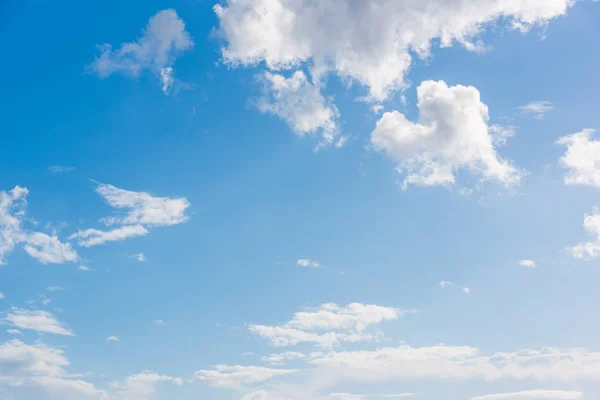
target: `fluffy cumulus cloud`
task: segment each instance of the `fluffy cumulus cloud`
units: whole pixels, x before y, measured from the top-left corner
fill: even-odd
[[[312,268],[318,268],[320,267],[320,263],[318,261],[307,259],[298,259],[295,264],[301,267]]]
[[[216,387],[235,388],[242,388],[246,385],[264,382],[278,376],[291,374],[299,371],[296,370],[282,369],[278,369],[256,366],[238,366],[218,365],[212,370],[201,370],[196,372],[196,378]]]
[[[48,333],[66,336],[75,336],[73,332],[64,324],[57,320],[53,314],[47,311],[35,310],[29,310],[16,308],[12,308],[7,314],[2,321],[17,328],[36,331],[42,333]]]
[[[571,252],[574,257],[580,259],[594,259],[600,256],[600,207],[595,207],[592,213],[584,215],[584,230],[588,233],[590,240],[580,243],[575,246],[566,249]]]
[[[519,107],[517,108],[522,112],[520,113],[531,115],[535,118],[540,120],[544,118],[544,115],[554,109],[554,107],[552,103],[548,101],[535,101]]]
[[[160,375],[152,371],[145,371],[143,373],[127,377],[124,382],[111,382],[110,387],[117,393],[111,398],[115,400],[148,400],[156,390],[156,386],[161,383],[170,383],[179,386],[183,385],[183,380],[180,378],[162,375]]]
[[[375,325],[385,321],[396,320],[407,311],[399,309],[374,305],[366,305],[358,303],[353,303],[345,307],[341,307],[336,304],[330,303],[321,305],[317,310],[297,312],[291,320],[284,324],[278,326],[258,325],[254,324],[249,326],[250,331],[269,340],[273,346],[293,346],[299,343],[312,343],[325,347],[335,346],[342,342],[356,342],[374,339],[374,335],[364,331],[371,325]]]
[[[528,391],[524,391],[509,393],[485,395],[471,398],[471,400],[577,400],[582,398],[583,394],[582,392],[572,391],[548,390],[532,390]]]
[[[443,48],[457,43],[471,50],[482,49],[478,38],[487,25],[503,19],[513,28],[524,31],[535,25],[544,25],[554,18],[565,14],[574,0],[483,0],[473,1],[451,0],[411,0],[405,1],[385,0],[375,3],[350,0],[228,0],[214,7],[220,22],[220,33],[226,42],[222,49],[223,60],[231,65],[253,65],[264,62],[270,70],[283,70],[310,64],[313,75],[318,79],[326,72],[333,71],[341,77],[368,87],[369,99],[377,101],[385,100],[391,93],[405,85],[404,78],[411,64],[411,52],[423,58],[429,55],[433,40],[438,40]]]
[[[19,340],[11,340],[0,345],[0,392],[10,398],[40,398],[58,400],[77,400],[90,399],[104,400],[108,399],[106,392],[95,388],[92,384],[71,377],[65,369],[70,364],[61,349],[49,347],[42,344],[28,345]],[[38,397],[34,397],[37,392]]]
[[[190,204],[186,198],[157,197],[145,192],[135,192],[122,189],[106,184],[99,184],[96,188],[96,192],[102,196],[111,207],[127,210],[125,216],[113,216],[101,219],[101,222],[108,226],[118,226],[106,231],[93,228],[81,230],[71,235],[69,239],[77,239],[80,246],[89,247],[112,241],[118,241],[134,237],[147,235],[149,232],[148,228],[174,225],[186,222],[188,218],[186,211]]]
[[[26,203],[26,199],[29,193],[28,189],[17,186],[10,191],[0,191],[0,265],[6,264],[6,256],[14,250],[16,244],[24,240],[26,236],[22,230],[22,220],[25,214]]]
[[[264,65],[268,71],[265,79],[271,86],[278,85],[281,89],[274,89],[266,110],[281,117],[298,133],[318,130],[324,134],[325,142],[332,141],[330,131],[334,131],[337,112],[334,105],[325,101],[321,93],[325,86],[326,74],[333,73],[347,83],[360,85],[367,90],[363,99],[374,104],[376,109],[395,92],[407,87],[406,76],[413,62],[413,56],[428,58],[434,42],[443,48],[459,44],[471,52],[486,49],[480,38],[487,28],[500,22],[512,29],[524,32],[535,26],[545,26],[554,18],[564,15],[576,0],[409,0],[405,1],[383,0],[376,2],[349,0],[225,0],[214,6],[219,22],[218,35],[224,40],[221,50],[223,62],[234,67]],[[288,79],[279,74],[283,71],[291,71],[292,77]],[[308,71],[312,78],[307,78],[302,71]]]
[[[409,121],[405,115],[397,111],[385,113],[379,121],[371,135],[371,141],[375,149],[384,151],[399,163],[398,170],[405,177],[402,184],[404,189],[411,185],[441,185],[454,184],[456,180],[455,174],[457,170],[463,169],[485,180],[491,180],[506,185],[516,184],[520,180],[521,172],[497,154],[490,128],[488,108],[481,100],[479,91],[475,87],[455,86],[449,87],[445,82],[424,81],[417,90],[420,117],[418,122]]]
[[[120,73],[130,76],[137,77],[145,70],[152,72],[159,80],[165,93],[169,92],[175,81],[172,66],[181,53],[192,48],[194,44],[189,33],[186,31],[184,22],[178,15],[175,10],[169,9],[159,12],[150,19],[140,38],[136,41],[123,43],[119,48],[114,50],[110,44],[104,44],[99,46],[100,53],[91,64],[86,67],[88,71],[96,74],[101,78],[107,77],[114,73]]]
[[[70,243],[63,243],[55,236],[50,236],[39,231],[28,236],[27,241],[24,247],[25,251],[31,256],[35,258],[43,264],[61,264],[67,262],[75,262],[78,258],[77,252],[73,250]]]
[[[301,136],[316,133],[321,135],[321,145],[327,145],[332,143],[338,134],[338,121],[339,113],[335,105],[321,94],[319,87],[310,82],[305,73],[297,70],[291,77],[287,78],[281,75],[267,72],[259,79],[262,84],[262,96],[257,100],[256,105],[259,110],[265,113],[269,113],[277,116],[287,123],[294,132]]]
[[[588,185],[600,187],[600,141],[591,139],[595,132],[593,129],[583,129],[585,130],[565,136],[559,139],[557,143],[567,146],[566,152],[560,159],[560,164],[567,170],[567,174],[564,179],[565,184],[570,185]]]

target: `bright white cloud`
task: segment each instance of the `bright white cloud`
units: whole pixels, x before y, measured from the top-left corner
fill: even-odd
[[[120,341],[118,337],[116,336],[110,336],[105,340],[108,342],[116,342]]]
[[[16,329],[8,329],[6,332],[12,335],[22,335],[22,332]]]
[[[488,108],[480,99],[480,92],[475,87],[456,86],[448,87],[444,81],[425,81],[417,89],[419,114],[419,122],[411,122],[401,113],[397,111],[384,113],[371,135],[371,141],[375,149],[384,151],[399,163],[398,171],[405,176],[402,185],[405,190],[410,185],[446,185],[455,183],[455,172],[461,168],[485,180],[492,180],[506,185],[519,184],[521,174],[511,163],[499,157],[494,146],[494,141],[490,133]]]
[[[201,370],[196,372],[196,376],[199,380],[207,383],[212,386],[230,388],[241,388],[245,385],[264,382],[278,376],[291,374],[298,372],[297,370],[283,369],[278,369],[256,366],[242,366],[236,365],[232,366],[224,365],[216,365],[213,370]]]
[[[525,391],[510,393],[485,395],[483,396],[472,397],[471,400],[577,400],[582,398],[583,394],[582,392],[570,391],[542,390],[531,390],[529,391]]]
[[[518,261],[518,265],[519,265],[526,268],[536,268],[536,263],[532,260],[527,259],[523,259],[523,260]]]
[[[77,252],[73,250],[70,243],[63,243],[55,236],[50,236],[44,233],[36,232],[28,236],[24,248],[27,253],[43,264],[61,264],[67,262],[75,262],[78,258]]]
[[[593,259],[600,256],[600,207],[594,207],[592,214],[586,214],[584,217],[584,228],[590,237],[590,240],[585,242],[580,243],[575,246],[568,249],[576,259]]]
[[[271,354],[266,356],[261,357],[261,360],[268,364],[275,365],[280,365],[278,366],[284,365],[286,361],[293,360],[302,359],[306,357],[306,355],[302,353],[298,352],[284,352],[282,353]]]
[[[553,104],[548,101],[535,101],[522,106],[518,108],[522,113],[531,115],[535,118],[540,120],[543,119],[545,114],[553,110],[554,108]]]
[[[11,394],[15,394],[17,398],[38,398],[36,397],[18,397],[31,388],[40,388],[44,390],[44,399],[77,400],[90,399],[104,400],[108,399],[105,392],[97,389],[89,383],[71,378],[64,368],[68,366],[69,362],[61,349],[49,347],[39,343],[32,346],[24,343],[19,340],[11,340],[0,345],[0,392],[12,398]]]
[[[422,58],[429,56],[433,41],[442,47],[449,47],[456,43],[471,51],[477,51],[483,48],[480,37],[487,27],[501,20],[514,29],[526,31],[535,25],[544,26],[553,19],[565,14],[575,0],[482,0],[478,1],[442,0],[411,0],[407,1],[385,0],[378,1],[376,6],[369,2],[350,0],[227,0],[213,7],[220,22],[219,33],[226,43],[222,48],[223,61],[232,66],[249,66],[264,62],[270,70],[279,70],[308,67],[317,81],[327,72],[332,71],[346,81],[358,83],[368,88],[368,99],[374,101],[384,101],[395,91],[406,86],[405,77],[412,63],[412,53]]]
[[[96,229],[92,229],[80,230],[68,237],[71,240],[78,239],[78,246],[91,247],[113,241],[119,241],[134,237],[144,236],[150,232],[147,229],[140,225],[128,225],[108,231],[104,231]]]
[[[174,82],[172,66],[181,53],[192,48],[194,44],[189,34],[186,30],[184,22],[180,19],[175,10],[168,9],[159,12],[149,19],[148,23],[141,36],[137,41],[123,43],[118,50],[113,50],[111,44],[105,44],[98,46],[100,53],[92,63],[85,68],[89,71],[96,74],[101,78],[105,78],[114,73],[120,73],[137,78],[143,70],[150,70],[160,81],[163,92],[168,93]]]
[[[148,400],[156,390],[156,386],[160,383],[170,383],[179,386],[183,385],[183,380],[180,378],[162,375],[156,373],[151,371],[144,371],[143,373],[127,377],[123,383],[117,382],[111,382],[110,387],[118,391],[115,396],[115,400]]]
[[[591,139],[595,132],[593,129],[585,129],[581,131],[561,138],[556,143],[568,146],[566,152],[560,159],[560,163],[568,172],[564,179],[565,184],[570,185],[590,185],[600,187],[600,141]]]
[[[91,270],[92,269],[88,267],[83,265],[81,265],[77,268],[80,270],[86,272],[90,272]]]
[[[300,259],[295,263],[299,266],[304,267],[316,268],[320,267],[320,263],[316,261],[307,259]]]
[[[267,72],[260,78],[263,94],[256,103],[259,110],[265,113],[269,113],[277,116],[287,123],[294,132],[301,136],[314,133],[321,135],[321,145],[326,146],[333,142],[338,133],[338,122],[339,112],[333,103],[322,95],[319,87],[310,82],[304,72],[298,70],[289,79],[281,75]]]
[[[144,192],[137,192],[121,189],[108,184],[99,184],[96,188],[96,192],[102,196],[111,207],[129,210],[125,217],[113,217],[103,220],[108,225],[119,224],[123,225],[168,226],[187,222],[189,218],[185,213],[190,204],[185,198],[156,197]]]
[[[329,347],[337,345],[341,342],[355,342],[374,339],[374,335],[363,332],[371,325],[375,325],[385,321],[396,320],[407,310],[371,305],[366,305],[358,303],[352,303],[344,308],[332,303],[328,303],[313,311],[296,312],[291,320],[280,326],[250,325],[248,330],[267,339],[275,346],[291,346],[301,343],[314,343],[320,346]]]
[[[26,236],[22,230],[21,222],[25,214],[25,209],[27,204],[26,199],[29,193],[28,189],[17,186],[9,192],[0,191],[0,266],[6,263],[5,257],[14,250],[15,245],[24,240]]]
[[[76,336],[67,326],[56,319],[52,313],[46,311],[36,310],[28,310],[16,308],[12,308],[7,314],[3,321],[17,328],[28,330],[33,330],[42,333],[48,333],[66,336]]]

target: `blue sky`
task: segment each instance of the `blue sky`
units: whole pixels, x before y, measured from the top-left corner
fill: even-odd
[[[590,0],[429,0],[425,1],[241,0],[208,1],[84,2],[66,1],[51,5],[9,0],[0,6],[0,43],[4,52],[0,132],[0,398],[8,400],[58,399],[161,400],[360,400],[392,398],[423,400],[593,400],[600,397],[599,282],[600,232],[600,140],[593,135],[600,126],[598,111],[600,4]]]

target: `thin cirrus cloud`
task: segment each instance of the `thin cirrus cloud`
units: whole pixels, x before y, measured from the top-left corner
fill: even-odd
[[[378,104],[390,98],[394,93],[407,87],[406,76],[416,56],[423,59],[429,57],[434,42],[445,48],[458,44],[470,51],[480,51],[486,48],[480,39],[485,28],[500,21],[512,29],[525,32],[536,26],[544,27],[554,18],[564,15],[574,2],[570,0],[554,0],[539,2],[498,2],[494,0],[467,2],[432,0],[405,2],[386,0],[373,7],[369,2],[348,0],[326,0],[316,3],[306,0],[227,0],[213,7],[220,24],[217,32],[224,42],[221,51],[223,62],[232,67],[252,67],[264,63],[268,74],[291,70],[292,78],[286,78],[282,75],[266,75],[268,79],[274,77],[285,86],[285,96],[274,88],[272,101],[281,101],[282,106],[275,106],[271,101],[267,110],[279,116],[298,133],[303,129],[319,127],[327,144],[332,142],[330,133],[337,116],[332,101],[316,93],[326,89],[326,74],[333,73],[345,81],[366,87],[366,93],[362,100]],[[297,102],[301,92],[311,94],[305,101]],[[311,75],[305,76],[305,69]]]
[[[532,260],[527,259],[523,259],[518,261],[518,265],[519,265],[526,268],[536,268],[536,263]]]
[[[535,101],[519,107],[518,108],[519,111],[524,114],[531,115],[535,118],[539,120],[543,119],[545,114],[553,110],[554,108],[553,104],[548,101]]]
[[[306,259],[299,259],[296,261],[296,265],[301,267],[310,268],[318,268],[321,266],[319,262],[314,260]]]
[[[7,314],[3,321],[11,326],[25,330],[31,330],[43,333],[48,333],[65,336],[76,336],[67,326],[56,319],[52,313],[46,311],[36,310],[28,310],[16,308],[12,308]]]
[[[449,288],[455,288],[466,294],[470,294],[470,288],[462,286],[457,285],[452,282],[448,281],[441,281],[440,280],[439,285],[442,289]]]
[[[185,24],[175,11],[171,9],[166,9],[151,17],[141,36],[137,41],[124,43],[115,51],[110,44],[103,44],[98,46],[100,53],[91,64],[86,66],[86,71],[93,73],[101,78],[105,78],[115,73],[119,73],[133,77],[138,77],[143,71],[148,70],[160,81],[163,92],[168,95],[175,82],[173,74],[173,65],[176,59],[184,52],[192,48],[194,44],[190,35],[185,28]]]
[[[384,113],[371,134],[371,142],[376,150],[383,151],[398,162],[398,171],[403,177],[402,188],[406,189],[412,185],[427,186],[456,184],[456,170],[465,170],[478,178],[497,182],[507,186],[518,184],[523,174],[508,161],[501,158],[495,149],[493,133],[498,131],[489,124],[488,106],[481,102],[479,91],[475,87],[449,86],[443,81],[425,81],[417,89],[418,105],[420,115],[418,123],[408,120],[405,115],[397,111]]]
[[[583,394],[582,392],[574,391],[544,390],[531,390],[527,391],[523,391],[510,393],[494,394],[472,397],[471,400],[578,400],[582,398]]]
[[[74,167],[68,166],[56,165],[52,165],[47,168],[50,173],[56,175],[57,175],[65,173],[72,172],[76,169]]]
[[[109,205],[117,209],[123,209],[127,210],[126,216],[113,216],[101,219],[102,223],[108,226],[119,226],[108,231],[92,228],[80,230],[69,237],[70,240],[77,240],[79,245],[85,247],[90,247],[102,244],[107,242],[124,240],[129,238],[147,235],[149,232],[148,228],[169,226],[187,222],[189,218],[186,214],[186,210],[190,205],[186,198],[155,197],[145,192],[135,192],[122,189],[106,184],[98,184],[95,191],[102,196]]]
[[[156,390],[156,386],[161,383],[170,383],[177,386],[183,385],[183,381],[181,378],[158,374],[152,371],[145,371],[142,373],[129,376],[122,382],[114,381],[109,384],[110,388],[116,391],[114,396],[115,400],[144,400],[149,399]]]

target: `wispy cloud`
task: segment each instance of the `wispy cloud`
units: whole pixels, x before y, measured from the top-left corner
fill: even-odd
[[[16,308],[13,308],[4,319],[5,322],[17,328],[28,330],[32,330],[40,332],[66,336],[75,336],[75,334],[65,325],[57,320],[52,313],[46,311],[36,310],[28,310]]]
[[[518,110],[522,113],[531,115],[535,118],[540,120],[543,119],[545,114],[553,110],[554,108],[553,104],[549,101],[534,101],[519,107],[518,106]]]
[[[446,281],[440,281],[438,285],[444,289],[447,288],[454,288],[458,289],[462,292],[466,294],[470,294],[470,289],[467,287],[460,286],[453,283],[454,282]]]

